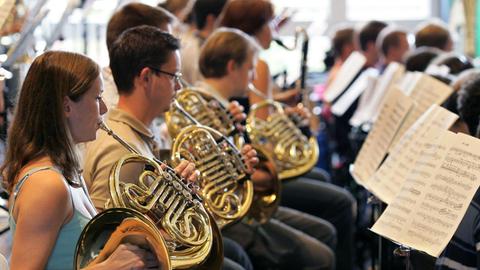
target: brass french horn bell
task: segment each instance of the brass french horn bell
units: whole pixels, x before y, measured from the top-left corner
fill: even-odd
[[[74,262],[74,269],[80,269],[100,263],[107,259],[115,250],[121,244],[133,244],[150,251],[156,257],[158,264],[158,269],[167,270],[172,269],[171,263],[168,252],[167,246],[160,232],[151,220],[139,212],[132,209],[122,208],[110,208],[96,215],[84,228],[77,243],[76,248]]]

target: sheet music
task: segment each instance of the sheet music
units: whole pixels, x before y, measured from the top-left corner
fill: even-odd
[[[349,121],[349,124],[354,127],[358,127],[364,123],[368,122],[369,108],[371,107],[370,104],[375,98],[375,95],[378,95],[378,92],[375,92],[376,86],[378,83],[379,78],[371,78],[371,79],[370,83],[372,87],[367,87],[367,88],[362,94],[360,98],[358,106],[352,117]]]
[[[346,88],[362,68],[366,62],[366,58],[361,53],[354,51],[346,60],[342,65],[335,79],[329,86],[326,90],[323,97],[325,101],[330,103],[338,97]]]
[[[359,96],[369,87],[373,88],[372,81],[373,79],[378,77],[378,69],[370,68],[362,72],[362,73],[352,84],[345,92],[332,106],[331,110],[334,115],[340,116],[344,114],[350,107]]]
[[[399,85],[402,90],[404,90],[407,95],[411,95],[410,94],[409,90],[411,90],[413,85],[421,78],[421,73],[419,72],[413,72],[407,71],[400,80]]]
[[[360,184],[368,188],[369,184],[368,181],[373,175],[386,155],[389,146],[394,137],[397,130],[409,111],[412,107],[413,103],[410,98],[405,95],[398,88],[394,88],[387,95],[377,121],[376,121],[361,148],[355,160],[353,169],[351,173],[355,180]]]
[[[417,161],[401,190],[374,225],[371,230],[383,236],[408,246],[425,252],[433,256],[438,257],[446,246],[455,232],[480,184],[480,140],[464,134],[454,134],[445,130],[442,136],[423,148],[422,158]]]
[[[420,150],[426,144],[430,143],[438,134],[438,130],[446,130],[458,119],[457,115],[437,105],[432,105],[411,127],[404,135],[396,146],[395,146],[379,169],[375,172],[369,181],[369,191],[376,195],[378,198],[389,205],[400,190],[408,174],[421,154]]]
[[[349,122],[353,126],[358,126],[364,123],[368,122],[372,122],[376,119],[379,112],[382,107],[381,105],[387,93],[394,84],[398,82],[404,73],[405,69],[403,65],[393,62],[387,66],[384,72],[377,81],[374,88],[366,90],[362,95],[357,109],[352,117]]]
[[[2,28],[5,23],[7,19],[10,15],[13,7],[14,7],[15,3],[15,0],[0,0],[0,7],[3,7],[1,8],[0,9],[0,29]]]
[[[396,135],[390,148],[394,147],[401,137],[416,120],[433,104],[440,104],[444,101],[450,96],[453,91],[451,87],[442,82],[422,73],[418,73],[420,77],[414,85],[407,91],[409,96],[415,101],[415,106],[409,114],[407,118],[402,125]]]

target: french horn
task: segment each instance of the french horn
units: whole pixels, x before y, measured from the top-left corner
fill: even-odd
[[[231,142],[220,132],[210,127],[202,125],[189,114],[179,105],[177,100],[174,100],[169,111],[166,116],[167,122],[171,124],[175,121],[179,132],[173,139],[172,154],[172,160],[176,163],[182,159],[195,163],[196,167],[201,173],[199,184],[200,187],[199,192],[204,201],[205,205],[215,219],[219,227],[222,228],[239,220],[246,215],[253,201],[253,184],[250,179],[247,170],[240,152],[235,145]],[[183,129],[177,125],[182,122]]]
[[[246,122],[246,126],[247,132],[252,142],[265,152],[272,153],[273,159],[279,173],[279,179],[284,180],[299,176],[306,173],[312,169],[318,161],[319,151],[318,142],[314,136],[307,138],[291,119],[286,114],[281,103],[272,100],[265,97],[265,100],[251,106]],[[257,116],[257,112],[267,109],[268,113],[267,119],[263,119]],[[263,96],[251,84],[248,89],[258,95]]]
[[[100,127],[132,153],[123,157],[112,167],[109,179],[109,187],[112,207],[128,208],[133,209],[147,216],[153,221],[163,234],[168,248],[172,269],[220,269],[223,259],[223,245],[220,232],[216,224],[203,205],[202,200],[192,189],[189,185],[185,184],[172,168],[157,159],[153,159],[143,156],[104,124],[100,122]],[[128,166],[136,166],[140,168],[139,176],[133,179],[122,176],[122,170]]]
[[[185,132],[182,133],[182,129],[193,124],[200,124],[208,127],[210,131],[220,134],[214,135],[225,143],[229,140],[225,137],[234,137],[234,146],[241,148],[244,143],[243,138],[237,132],[233,118],[224,106],[212,96],[202,92],[197,88],[189,87],[177,92],[175,104],[166,115],[165,119],[170,134],[172,138],[178,138],[179,134],[185,135],[189,133]],[[252,145],[257,151],[260,162],[259,166],[268,171],[272,178],[272,184],[270,189],[261,192],[253,191],[253,184],[249,181],[245,181],[239,178],[228,185],[229,188],[223,190],[226,194],[221,196],[222,190],[218,189],[211,190],[219,193],[215,196],[227,197],[234,193],[238,194],[243,193],[242,200],[232,197],[230,201],[245,202],[242,206],[237,204],[237,207],[240,211],[235,215],[237,220],[244,216],[249,208],[248,216],[261,223],[266,222],[277,208],[279,203],[280,186],[278,180],[275,168],[268,154],[262,152]],[[231,206],[226,205],[223,211],[231,211]],[[253,200],[247,198],[253,196]],[[233,188],[238,189],[235,193]]]
[[[110,208],[98,214],[91,220],[90,220],[82,231],[76,246],[74,261],[74,269],[78,270],[101,263],[107,259],[115,250],[121,244],[133,244],[150,251],[155,257],[158,263],[158,269],[167,270],[172,269],[171,263],[166,242],[164,240],[161,233],[152,221],[147,217],[136,210],[124,208]]]

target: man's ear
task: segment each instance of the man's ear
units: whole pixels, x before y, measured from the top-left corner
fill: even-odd
[[[150,82],[152,73],[150,69],[145,67],[140,71],[138,75],[134,77],[133,83],[135,88],[141,87],[142,88],[146,88]]]
[[[370,42],[368,43],[367,44],[367,50],[365,51],[370,52],[377,52],[378,50],[377,46],[376,48],[376,43],[374,42]]]
[[[139,75],[138,75],[141,81],[148,82],[150,80],[153,73],[152,72],[149,68],[145,67],[140,71]]]
[[[232,59],[228,61],[226,67],[227,74],[229,74],[237,69],[237,65],[233,59]]]

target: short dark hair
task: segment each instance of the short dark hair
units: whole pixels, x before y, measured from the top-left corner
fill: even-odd
[[[367,22],[363,27],[362,26],[358,33],[358,40],[360,47],[362,51],[366,51],[369,43],[375,43],[380,32],[382,30],[386,27],[387,27],[387,24],[383,22],[373,20],[375,21],[371,21]]]
[[[174,16],[166,10],[160,7],[155,7],[139,3],[131,3],[122,7],[120,10],[116,11],[110,19],[107,26],[107,48],[110,49],[114,41],[126,30],[133,27],[144,25],[154,26],[159,28],[174,21]]]
[[[205,78],[220,78],[226,75],[226,68],[229,61],[233,60],[236,65],[242,65],[246,60],[249,53],[256,53],[260,50],[257,44],[251,37],[239,30],[230,28],[220,28],[213,33],[205,42],[202,48],[199,59],[199,67],[202,74]]]
[[[427,47],[421,47],[409,52],[405,55],[405,65],[407,71],[425,71],[428,66],[433,59],[443,52],[437,48]]]
[[[451,39],[450,33],[446,27],[441,23],[437,21],[432,21],[421,24],[415,34],[415,46],[418,48],[424,46],[430,47],[434,47],[443,50],[445,50],[448,43]]]
[[[344,47],[349,44],[353,44],[354,31],[353,27],[343,27],[345,28],[338,29],[335,33],[332,39],[332,47],[334,51],[336,57],[342,56],[341,55]]]
[[[407,36],[407,32],[393,27],[387,27],[382,30],[379,34],[377,38],[377,46],[383,55],[386,57],[391,47],[392,48],[396,48],[401,45],[400,44],[400,37],[403,36]]]
[[[467,125],[469,130],[470,134],[476,134],[477,129],[479,125],[480,109],[480,74],[477,74],[463,84],[458,93],[457,104],[458,111],[461,118]]]
[[[155,27],[149,26],[137,26],[126,31],[113,43],[109,52],[110,60],[110,66],[114,80],[118,90],[119,94],[128,94],[132,92],[134,78],[140,73],[143,68],[151,66],[154,67],[160,67],[168,61],[169,57],[172,53],[180,48],[179,40],[170,34],[162,31]]]
[[[271,2],[266,0],[232,0],[227,3],[220,17],[220,26],[226,27],[237,28],[250,35],[255,35],[261,30],[263,26],[273,19],[274,12],[273,11],[273,6]]]
[[[216,17],[218,17],[221,13],[227,1],[228,0],[197,0],[194,5],[193,10],[193,15],[197,28],[201,30],[205,27],[206,21],[208,15],[212,15]]]
[[[470,69],[474,67],[472,63],[469,58],[463,55],[456,53],[451,52],[453,53],[442,53],[432,60],[430,64],[440,66],[444,65],[448,67],[449,69],[449,73],[453,75],[456,75],[468,69]]]
[[[186,7],[189,3],[192,0],[165,0],[167,1],[158,4],[157,6],[165,9],[172,13],[175,13],[180,11]]]

